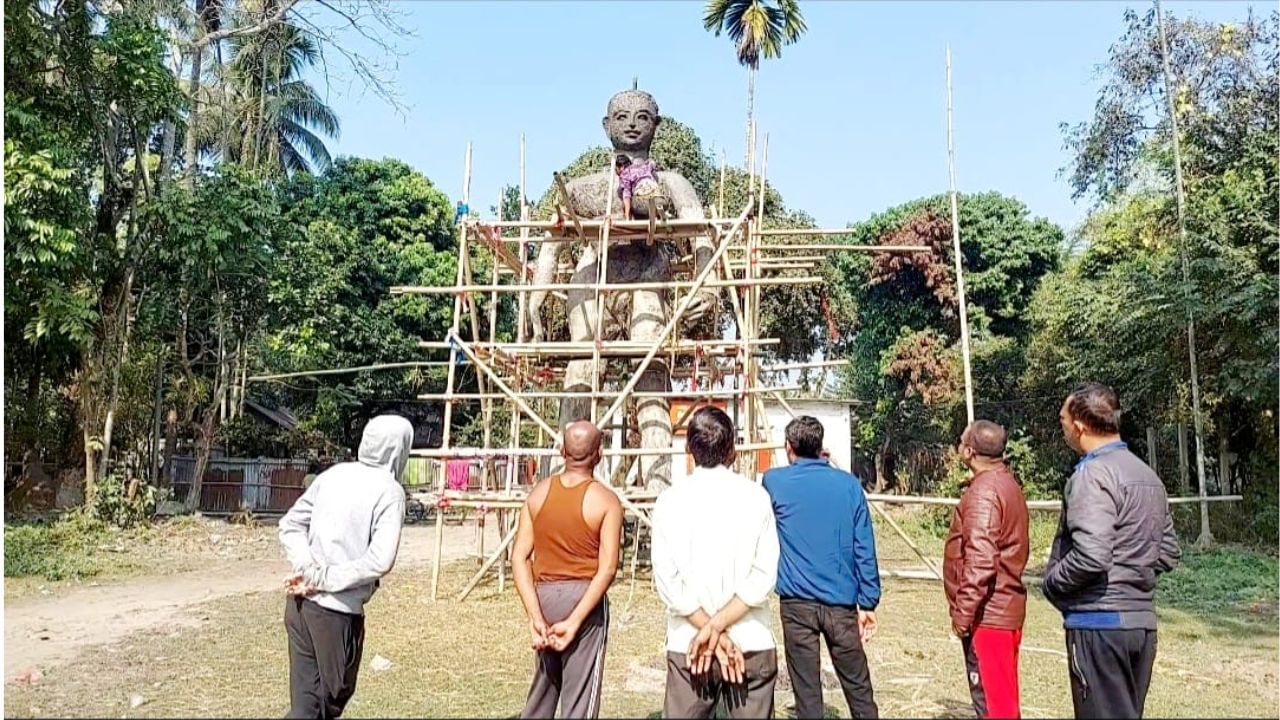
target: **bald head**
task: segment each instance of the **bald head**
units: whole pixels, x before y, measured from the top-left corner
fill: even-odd
[[[599,455],[601,446],[602,434],[594,424],[586,420],[580,420],[571,423],[565,427],[562,453],[568,462],[578,464],[588,464],[593,467],[599,460]]]
[[[976,420],[967,427],[961,437],[961,442],[973,450],[977,456],[987,459],[1002,459],[1005,453],[1007,438],[1007,434],[1004,428],[1000,425],[987,420]]]

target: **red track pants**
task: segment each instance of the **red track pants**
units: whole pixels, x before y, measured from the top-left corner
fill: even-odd
[[[1022,631],[978,626],[962,640],[970,689],[975,711],[980,718],[1020,718],[1018,663]]]

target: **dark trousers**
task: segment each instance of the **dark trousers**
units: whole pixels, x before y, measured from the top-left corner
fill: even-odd
[[[583,622],[574,639],[563,651],[543,650],[536,653],[535,671],[525,706],[520,714],[520,718],[554,718],[559,707],[561,718],[598,718],[602,693],[602,677],[608,638],[609,601],[605,596]],[[546,621],[551,624],[564,620],[571,614],[589,586],[589,581],[539,582],[536,588],[540,606]]]
[[[858,612],[856,607],[826,605],[815,601],[785,597],[781,601],[781,617],[787,666],[796,702],[796,717],[801,718],[824,718],[824,703],[821,679],[820,648],[819,637],[825,639],[831,659],[853,718],[878,718],[878,708],[875,702],[866,655],[863,648],[858,623]]]
[[[291,706],[287,718],[338,718],[355,690],[364,641],[364,616],[336,612],[299,597],[287,596],[284,622],[288,638],[290,665],[290,692]]]
[[[1141,718],[1151,680],[1157,644],[1155,630],[1129,629],[1085,630],[1068,628],[1066,635],[1072,697],[1076,718]]]
[[[772,718],[774,713],[774,689],[777,673],[776,650],[744,653],[745,664],[744,683],[733,684],[723,681],[719,661],[713,661],[710,671],[703,675],[693,676],[686,667],[686,654],[667,651],[667,673],[663,718],[712,718],[717,704],[723,701],[729,718]]]

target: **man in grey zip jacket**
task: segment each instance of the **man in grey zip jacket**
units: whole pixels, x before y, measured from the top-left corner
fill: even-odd
[[[372,418],[364,429],[357,462],[341,463],[320,474],[279,523],[279,536],[294,572],[286,581],[285,625],[289,639],[291,718],[338,718],[354,692],[364,642],[364,606],[378,587],[380,578],[392,570],[398,550],[406,497],[399,480],[405,468],[413,438],[413,428],[407,419],[392,414]]]
[[[1066,442],[1082,456],[1066,485],[1059,528],[1043,580],[1044,596],[1063,613],[1073,702],[1076,718],[1141,718],[1150,683],[1156,650],[1156,621],[1154,598],[1157,576],[1173,568],[1180,556],[1164,485],[1152,469],[1127,449],[1119,434],[1120,410],[1116,392],[1104,385],[1090,382],[1069,394],[1059,413]]]

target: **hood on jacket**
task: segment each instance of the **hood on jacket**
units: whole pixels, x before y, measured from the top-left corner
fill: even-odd
[[[371,419],[365,426],[358,452],[358,461],[362,464],[387,470],[398,482],[405,470],[414,435],[413,427],[406,418],[396,415],[381,415]]]

